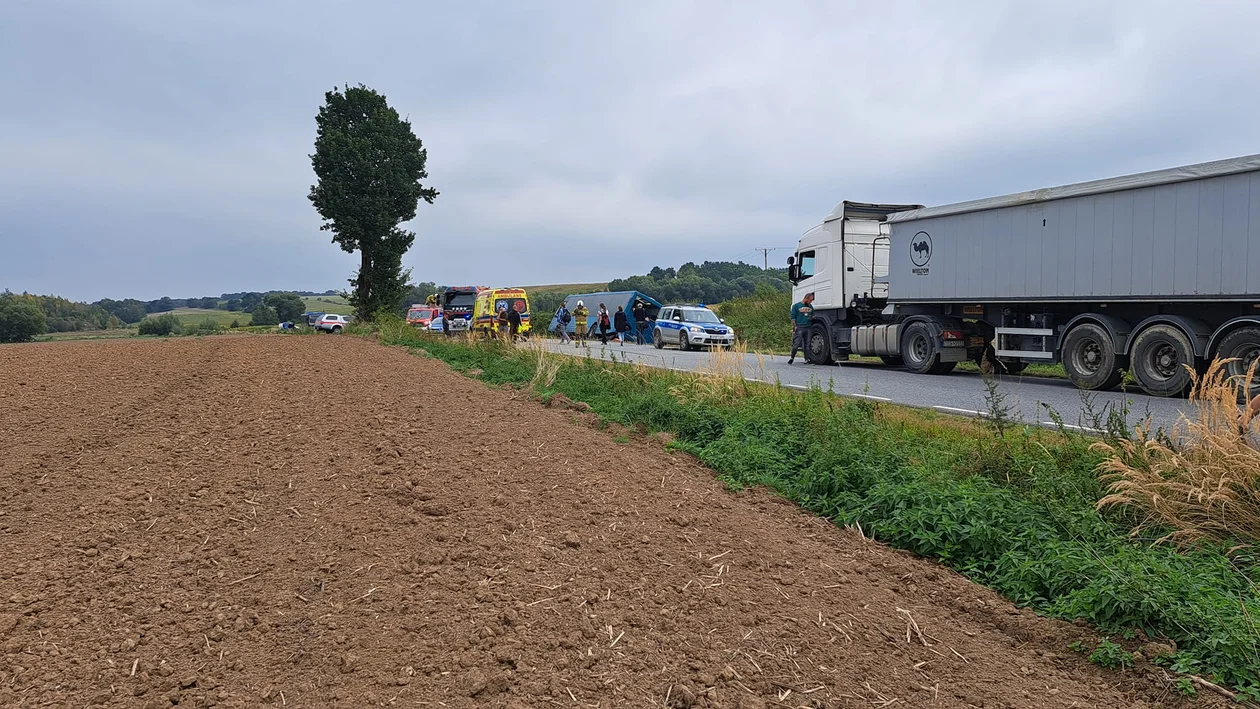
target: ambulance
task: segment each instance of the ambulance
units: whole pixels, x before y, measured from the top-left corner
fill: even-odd
[[[501,307],[506,307],[520,313],[521,323],[518,335],[525,338],[530,331],[530,315],[528,297],[526,291],[520,288],[499,288],[497,289],[488,289],[478,293],[473,310],[473,333],[489,337],[496,329],[497,313]]]

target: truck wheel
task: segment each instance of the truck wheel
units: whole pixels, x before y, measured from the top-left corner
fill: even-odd
[[[1170,325],[1154,325],[1141,332],[1134,341],[1131,354],[1133,372],[1140,386],[1148,393],[1155,396],[1175,396],[1184,393],[1190,386],[1192,378],[1187,366],[1194,367],[1194,355],[1190,341],[1179,329]]]
[[[1073,328],[1064,339],[1061,348],[1062,363],[1068,377],[1077,388],[1084,390],[1107,390],[1115,388],[1121,381],[1122,375],[1117,365],[1116,354],[1112,338],[1105,328],[1096,324],[1086,323]]]
[[[880,360],[886,365],[891,366],[903,366],[904,364],[903,358],[899,356],[880,356]]]
[[[653,338],[653,346],[658,350],[664,348],[664,343],[660,329],[655,329],[652,336]]]
[[[806,344],[805,354],[808,361],[816,365],[824,365],[831,364],[831,355],[826,326],[821,323],[815,323],[810,330]]]
[[[925,322],[914,322],[905,328],[902,335],[901,349],[905,367],[912,372],[922,374],[941,373],[935,370],[938,364],[939,354],[932,331]]]
[[[1215,354],[1216,358],[1236,360],[1225,365],[1226,373],[1238,384],[1240,403],[1243,403],[1260,394],[1260,365],[1255,364],[1260,358],[1260,327],[1244,327],[1228,334],[1222,341]],[[1250,389],[1245,391],[1243,387],[1250,370],[1254,365],[1257,369]]]

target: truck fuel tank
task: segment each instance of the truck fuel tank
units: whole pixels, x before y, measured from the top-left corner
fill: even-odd
[[[899,325],[889,325],[861,326],[852,328],[851,347],[852,354],[872,356],[897,356],[899,352]]]

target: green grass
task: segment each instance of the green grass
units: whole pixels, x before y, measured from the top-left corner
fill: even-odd
[[[341,296],[334,296],[323,295],[319,296],[303,296],[302,299],[308,312],[321,312],[348,315],[352,315],[354,311],[353,307]]]
[[[35,337],[34,341],[92,340],[125,338],[135,335],[134,326],[107,330],[91,330],[48,333]]]
[[[197,326],[209,320],[219,327],[228,328],[231,322],[236,321],[241,325],[248,325],[250,321],[250,314],[242,312],[235,312],[213,309],[189,308],[177,308],[168,312],[178,318],[182,326]],[[147,316],[153,318],[167,313],[152,313]]]
[[[763,291],[747,297],[734,299],[715,306],[722,319],[735,330],[737,336],[751,351],[786,354],[791,350],[792,327],[789,318],[792,302],[791,293],[777,293]]]
[[[1101,515],[1094,506],[1104,491],[1094,472],[1102,457],[1084,436],[1009,425],[1001,428],[864,401],[844,400],[819,390],[801,393],[773,386],[574,358],[561,358],[554,384],[536,394],[560,393],[590,405],[602,418],[631,427],[674,434],[676,446],[694,455],[734,487],[765,486],[837,525],[858,525],[879,541],[938,561],[1040,613],[1065,620],[1083,618],[1102,633],[1131,637],[1137,632],[1173,640],[1180,652],[1170,660],[1173,670],[1201,674],[1260,700],[1260,591],[1253,580],[1260,568],[1255,551],[1205,545],[1183,551],[1155,544],[1152,536],[1134,535],[1138,520],[1122,510]],[[491,385],[531,386],[536,353],[434,338],[388,321],[379,329],[382,342],[418,348]]]

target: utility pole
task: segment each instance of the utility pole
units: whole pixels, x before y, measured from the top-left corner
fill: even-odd
[[[759,251],[763,253],[763,270],[768,270],[768,253],[775,250],[783,250],[791,247],[762,247],[760,248],[755,248],[754,251]]]

